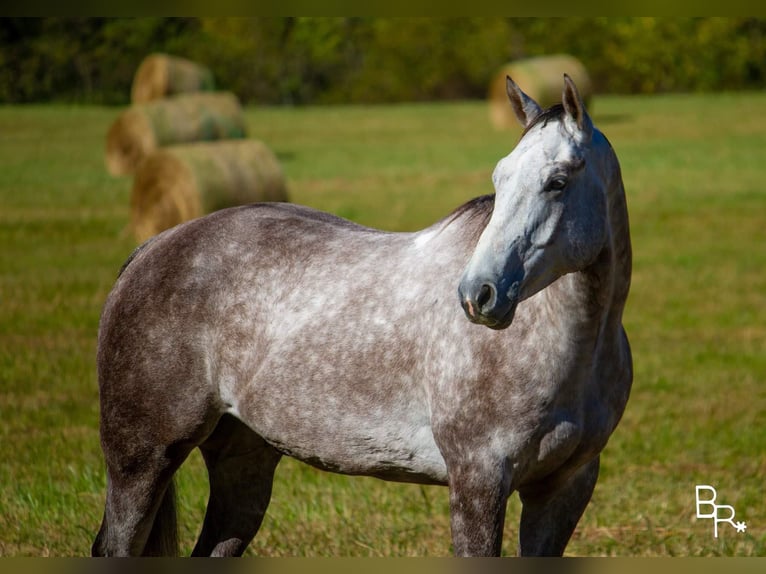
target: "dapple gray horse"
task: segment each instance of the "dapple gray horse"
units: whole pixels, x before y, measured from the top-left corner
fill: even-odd
[[[139,247],[125,264],[102,312],[97,357],[101,407],[101,438],[108,472],[105,517],[92,549],[95,555],[148,555],[177,552],[172,476],[195,446],[200,448],[209,473],[210,493],[204,524],[193,555],[241,555],[258,530],[270,499],[274,470],[283,454],[329,471],[449,487],[453,551],[458,555],[500,555],[507,497],[517,490],[523,505],[519,534],[520,555],[561,555],[591,496],[598,475],[599,455],[622,415],[632,382],[632,358],[621,320],[630,282],[631,256],[627,209],[618,161],[607,139],[593,126],[574,84],[565,76],[562,103],[544,111],[508,78],[509,102],[526,129],[514,151],[499,162],[492,176],[496,194],[472,200],[433,226],[416,233],[390,233],[366,228],[325,213],[290,204],[259,204],[223,210],[168,230]]]

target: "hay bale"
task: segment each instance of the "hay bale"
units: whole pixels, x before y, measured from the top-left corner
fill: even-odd
[[[209,69],[188,59],[162,54],[152,54],[145,58],[139,66],[134,76],[131,92],[131,103],[144,103],[180,93],[203,91],[212,91],[214,87],[213,75]]]
[[[142,162],[135,175],[131,199],[131,228],[136,238],[141,241],[178,224],[225,207],[264,201],[288,201],[284,175],[276,156],[265,144],[256,140],[234,140],[171,146],[155,151]]]
[[[245,121],[238,98],[229,92],[183,94],[160,100],[131,106],[117,118],[108,131],[106,142],[106,166],[111,175],[122,175],[132,173],[143,158],[159,147],[173,144],[207,140],[242,138],[246,137]]]
[[[490,120],[495,129],[511,129],[520,127],[510,106],[506,90],[506,76],[510,76],[524,91],[544,108],[560,102],[564,84],[562,74],[567,73],[574,81],[586,105],[589,106],[592,98],[592,83],[584,66],[577,58],[562,54],[518,60],[505,65],[501,68],[491,82],[488,96]]]

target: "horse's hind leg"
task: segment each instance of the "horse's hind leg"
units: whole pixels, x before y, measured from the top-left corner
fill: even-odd
[[[208,469],[210,485],[210,495],[202,531],[193,552],[192,556],[238,556],[242,554],[259,529],[270,499],[274,472],[281,457],[280,453],[242,423],[230,415],[225,415],[209,438],[200,447]]]
[[[107,470],[107,496],[103,522],[92,548],[93,555],[109,556],[174,555],[178,553],[172,479],[174,474],[194,448],[205,440],[214,429],[220,414],[214,395],[196,392],[192,385],[186,385],[189,390],[183,401],[167,399],[156,392],[149,392],[150,386],[135,383],[131,386],[114,383],[115,377],[104,379],[101,389],[101,440]],[[164,389],[171,387],[167,384],[154,387]]]
[[[147,556],[176,555],[178,550],[175,508],[175,490],[171,476],[181,461],[169,464],[145,461],[143,468],[136,472],[123,473],[119,476],[108,469],[106,505],[102,524],[92,548],[93,556]]]

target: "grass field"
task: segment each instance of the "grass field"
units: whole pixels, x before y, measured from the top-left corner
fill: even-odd
[[[568,549],[568,555],[667,556],[766,555],[766,112],[766,93],[730,95],[598,98],[594,105],[594,121],[612,141],[622,164],[631,217],[634,251],[634,280],[625,320],[634,351],[635,387],[624,418],[603,455],[601,480]],[[109,178],[103,163],[104,135],[119,110],[93,107],[0,107],[0,556],[80,556],[88,553],[103,511],[104,477],[97,431],[98,412],[94,354],[99,312],[120,266],[135,245],[126,233],[130,180]],[[490,174],[495,162],[512,148],[518,135],[493,132],[483,103],[286,109],[249,107],[247,113],[252,135],[270,144],[284,165],[292,199],[379,228],[404,231],[426,226],[471,197],[491,191]],[[439,556],[450,554],[447,490],[326,474],[286,459],[279,468],[270,513],[248,553],[269,556]],[[189,553],[202,520],[207,494],[204,468],[196,452],[179,474],[182,550]],[[743,534],[722,523],[718,540],[713,538],[712,521],[695,519],[695,484],[715,485],[719,504],[732,504],[749,528]],[[511,497],[503,553],[514,555],[520,503]]]

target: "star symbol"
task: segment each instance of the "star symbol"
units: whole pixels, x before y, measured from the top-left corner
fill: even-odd
[[[746,522],[742,521],[738,522],[734,525],[737,531],[741,533],[744,532],[747,528]]]

